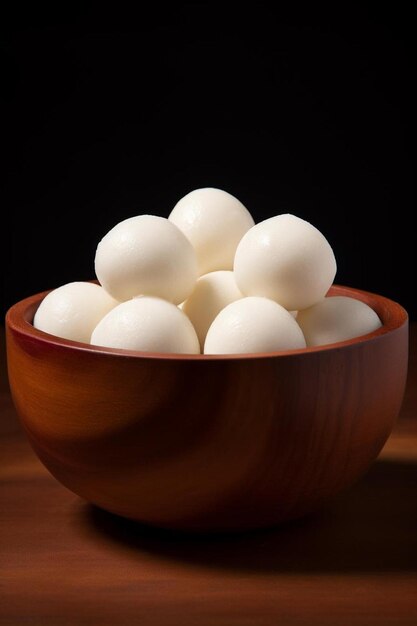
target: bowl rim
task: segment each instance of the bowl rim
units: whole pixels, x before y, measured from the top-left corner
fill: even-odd
[[[148,352],[97,346],[58,337],[35,328],[32,323],[34,315],[41,301],[51,290],[47,290],[28,297],[19,301],[8,310],[6,316],[6,328],[32,341],[54,347],[82,352],[135,359],[147,359],[189,361],[235,361],[270,358],[295,356],[346,348],[373,341],[400,328],[408,322],[408,315],[406,310],[398,303],[383,296],[370,292],[350,287],[335,284],[330,287],[327,297],[342,296],[352,297],[363,302],[372,308],[378,315],[382,322],[382,326],[373,332],[346,340],[324,345],[288,350],[283,350],[271,352],[232,354],[191,354]]]

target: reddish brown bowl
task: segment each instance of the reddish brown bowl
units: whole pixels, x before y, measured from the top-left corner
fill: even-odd
[[[115,513],[161,527],[191,530],[235,530],[267,526],[304,514],[357,479],[375,459],[389,435],[401,405],[407,372],[408,329],[406,311],[385,297],[335,285],[330,294],[351,296],[369,304],[379,314],[384,326],[369,335],[328,346],[268,354],[229,356],[164,355],[95,347],[58,338],[35,329],[30,322],[45,293],[28,298],[13,306],[7,314],[7,341],[10,384],[16,406],[29,439],[42,462],[61,483],[85,499]]]

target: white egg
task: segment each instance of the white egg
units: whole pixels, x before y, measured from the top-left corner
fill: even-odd
[[[336,272],[336,261],[331,247],[323,235],[311,224],[291,214],[283,214],[266,220],[251,228],[244,236],[237,247],[234,264],[236,282],[240,290],[247,296],[263,296],[274,300],[289,310],[297,310],[306,308],[316,303],[324,297],[332,283]]]
[[[197,262],[193,247],[178,227],[165,218],[149,215],[142,215],[122,221],[107,233],[98,245],[95,260],[96,275],[103,286],[109,293],[120,301],[124,301],[138,295],[149,295],[163,298],[177,304],[186,299],[193,289],[197,278]]]
[[[207,332],[211,324],[220,311],[229,304],[243,297],[236,285],[233,272],[231,271],[216,271],[201,276],[197,281],[195,289],[189,297],[183,304],[181,308],[191,321],[197,333],[200,343],[202,349],[203,347]]]
[[[93,332],[91,338],[91,344],[108,347],[160,353],[176,353],[199,354],[199,344],[197,336],[192,324],[186,315],[175,305],[159,298],[142,296],[120,304],[102,319]]]
[[[199,275],[218,270],[231,270],[237,245],[245,233],[255,224],[249,212],[241,202],[230,194],[222,190],[214,188],[203,188],[194,190],[182,198],[176,205],[169,216],[169,220],[178,226],[192,243],[196,252],[198,263]]]
[[[306,344],[302,331],[293,317],[288,311],[274,301],[261,297],[246,297],[229,304],[219,313],[209,328],[206,338],[204,349],[204,354],[229,354],[270,352],[282,350],[305,348]]]
[[[346,340],[372,332],[382,326],[381,322],[374,310],[364,303],[353,298],[338,296],[325,298],[325,299],[311,307],[298,312],[297,321],[305,335],[307,346],[315,346],[328,344]]]
[[[114,299],[101,287],[95,284],[86,282],[73,282],[64,285],[50,292],[42,301],[35,314],[33,322],[35,328],[59,337],[81,342],[89,343],[92,331],[101,319],[112,309],[120,303]]]

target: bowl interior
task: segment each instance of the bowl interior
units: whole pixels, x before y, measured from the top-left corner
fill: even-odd
[[[77,350],[98,352],[133,357],[141,357],[161,359],[201,360],[213,360],[259,358],[264,358],[290,354],[307,353],[328,350],[361,342],[371,340],[398,328],[408,321],[408,315],[404,308],[396,302],[377,294],[339,285],[333,285],[328,292],[328,296],[346,296],[362,301],[372,308],[378,315],[382,323],[382,327],[371,333],[340,342],[295,350],[278,351],[265,353],[227,355],[181,354],[172,354],[136,351],[103,347],[68,340],[46,333],[35,328],[32,323],[36,310],[43,299],[50,291],[46,291],[29,297],[12,306],[6,317],[9,327],[40,342],[63,346]]]

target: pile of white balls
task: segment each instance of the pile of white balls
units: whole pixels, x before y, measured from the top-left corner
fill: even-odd
[[[372,332],[382,325],[377,314],[361,301],[346,297],[325,297],[336,275],[336,261],[331,247],[323,235],[311,224],[291,214],[278,215],[255,225],[251,215],[242,203],[227,192],[212,188],[193,190],[179,201],[167,219],[151,215],[143,215],[124,220],[108,232],[98,245],[95,260],[96,274],[101,286],[85,282],[69,283],[49,293],[41,303],[34,317],[34,326],[42,331],[71,340],[107,347],[159,353],[215,354],[262,353],[333,343]]]

